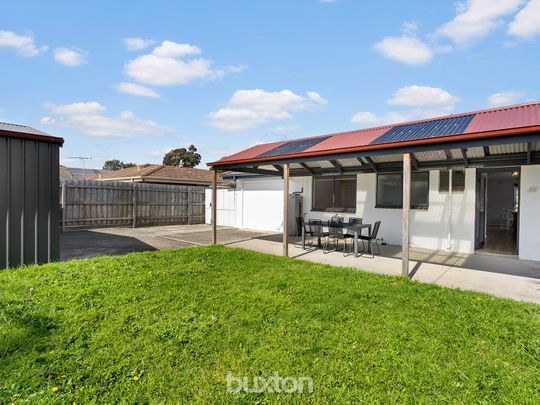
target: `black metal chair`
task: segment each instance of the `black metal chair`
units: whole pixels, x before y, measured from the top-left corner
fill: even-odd
[[[377,237],[381,221],[376,221],[370,235],[366,236],[359,235],[358,239],[362,241],[363,248],[365,249],[364,244],[364,242],[367,242],[370,252],[371,250],[372,257],[374,257],[374,253],[373,246],[377,246],[378,253],[376,254],[380,255],[380,248],[378,244]]]
[[[314,239],[321,240],[328,237],[329,233],[324,231],[324,226],[322,220],[309,220],[310,235],[311,235],[312,240]]]
[[[363,219],[361,218],[354,217],[350,217],[348,223],[344,225],[346,229],[349,226],[359,225],[363,223]],[[347,229],[347,233],[345,233],[344,238],[347,239],[354,239],[354,235],[353,233],[349,233],[349,229]],[[351,241],[350,248],[350,252],[348,253],[352,254],[353,247],[354,245],[354,241]],[[344,248],[344,255],[346,253]],[[346,247],[346,243],[345,241],[345,245]]]
[[[310,223],[305,221],[304,216],[300,217],[300,224],[301,228],[303,231],[304,238],[304,242],[306,245],[313,246],[313,237],[311,229]]]
[[[328,235],[323,246],[323,253],[329,252],[328,247],[331,240],[334,247],[333,251],[338,249],[340,239],[344,241],[344,245],[343,251],[346,252],[347,243],[347,238],[344,232],[344,218],[340,217],[332,217],[328,223]]]

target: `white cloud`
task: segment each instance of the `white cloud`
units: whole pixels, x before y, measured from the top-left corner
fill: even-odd
[[[523,92],[514,90],[507,91],[496,93],[489,96],[487,100],[488,107],[496,107],[514,104],[520,101],[525,95]]]
[[[213,61],[201,57],[191,58],[202,53],[201,49],[193,45],[176,43],[171,41],[163,41],[160,45],[155,48],[151,53],[140,56],[127,63],[125,67],[125,74],[137,81],[141,83],[162,86],[185,85],[196,80],[211,80],[220,78],[231,73],[237,73],[245,69],[245,66],[227,66],[219,68],[213,68]]]
[[[316,92],[311,91],[307,91],[306,94],[310,100],[318,104],[325,105],[329,102],[328,101],[320,96],[320,94]]]
[[[406,107],[405,111],[392,111],[380,115],[367,111],[361,111],[353,115],[351,122],[368,126],[384,125],[420,119],[447,115],[453,112],[455,104],[459,99],[441,88],[414,85],[404,87],[397,90],[389,100],[387,100],[387,104],[394,106]]]
[[[62,105],[50,104],[46,104],[45,106],[53,116],[46,116],[41,119],[42,125],[52,125],[77,131],[87,136],[125,138],[140,135],[146,135],[157,136],[167,134],[174,130],[167,126],[161,125],[153,121],[139,118],[132,112],[128,111],[124,111],[115,116],[105,116],[106,107],[97,102],[92,102],[82,102]]]
[[[375,49],[388,58],[399,62],[411,65],[421,65],[430,61],[433,56],[431,49],[423,42],[419,39],[415,37],[407,35],[403,35],[398,37],[394,37],[390,36],[385,38],[379,42],[375,44]]]
[[[160,94],[149,88],[138,84],[126,82],[122,82],[116,86],[117,90],[123,93],[139,96],[154,98],[160,98]]]
[[[457,8],[457,14],[454,19],[446,23],[437,30],[436,35],[445,37],[449,39],[456,45],[467,45],[474,41],[484,37],[503,23],[503,17],[515,12],[525,0],[467,0],[467,3],[458,3]]]
[[[145,49],[155,43],[155,41],[150,39],[136,38],[124,38],[123,41],[125,46],[128,51],[137,51]]]
[[[508,30],[509,34],[526,39],[532,38],[540,32],[540,0],[530,0],[524,8],[517,14],[515,18],[510,24]]]
[[[430,61],[433,57],[433,53],[429,46],[416,36],[416,31],[418,27],[418,23],[414,22],[407,22],[403,24],[402,29],[404,33],[400,36],[389,36],[384,38],[379,42],[374,45],[374,48],[388,58],[399,62],[411,65],[421,65]]]
[[[87,52],[79,49],[69,48],[64,47],[54,48],[54,57],[56,61],[61,64],[66,66],[73,67],[79,66],[87,63]]]
[[[197,55],[202,53],[201,49],[195,46],[188,44],[182,44],[171,41],[162,41],[162,44],[155,48],[152,53],[157,56],[174,58],[178,57],[179,58],[190,55]]]
[[[0,47],[3,47],[15,49],[18,54],[25,57],[32,57],[36,56],[40,53],[45,51],[49,48],[46,46],[37,47],[34,39],[31,34],[23,35],[19,35],[11,31],[4,31],[0,30]]]
[[[230,99],[227,106],[209,114],[209,120],[211,125],[216,128],[227,130],[241,130],[251,128],[255,126],[276,120],[283,120],[293,118],[293,113],[298,111],[307,110],[311,110],[328,102],[316,92],[308,92],[305,97],[298,95],[287,89],[280,91],[270,92],[260,89],[253,90],[237,90]]]
[[[413,85],[401,88],[395,92],[392,98],[388,100],[388,104],[393,105],[412,107],[424,107],[448,109],[453,109],[454,105],[459,99],[442,88],[423,86]]]

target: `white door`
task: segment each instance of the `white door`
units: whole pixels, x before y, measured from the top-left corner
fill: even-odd
[[[283,217],[283,185],[281,179],[277,180],[252,181],[244,181],[242,185],[242,227],[248,229],[268,231],[282,231]]]

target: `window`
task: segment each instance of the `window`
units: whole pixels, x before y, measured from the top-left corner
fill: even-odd
[[[318,211],[347,212],[356,212],[356,176],[322,176],[313,178],[313,210]]]
[[[418,172],[416,173],[412,173],[411,182],[411,208],[427,208],[429,205],[429,172]]]
[[[465,170],[452,170],[452,192],[463,192],[465,188]],[[439,173],[439,192],[449,192],[449,170],[441,170]]]
[[[402,207],[402,174],[381,174],[377,176],[377,201],[376,206],[380,208],[395,208]]]
[[[392,173],[388,174],[377,174],[377,185],[376,208],[402,208],[403,204],[402,194],[403,192],[403,177],[401,173]],[[411,176],[411,208],[420,209],[427,209],[429,205],[429,172],[414,172]]]

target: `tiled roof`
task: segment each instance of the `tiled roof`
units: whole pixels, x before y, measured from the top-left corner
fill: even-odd
[[[71,173],[68,168],[62,165],[60,165],[59,168],[60,181],[72,180],[73,178],[72,174]]]
[[[182,184],[180,183],[199,184],[211,184],[213,175],[211,170],[183,167],[170,166],[154,164],[143,164],[134,167],[103,173],[99,176],[94,176],[93,179],[108,180],[120,180],[139,179],[149,182],[154,181],[167,182],[169,179],[171,183]]]
[[[88,168],[81,168],[67,167],[60,164],[60,180],[64,181],[65,180],[77,180],[90,179],[97,178],[100,173],[105,173],[109,172],[96,169]]]
[[[540,132],[540,101],[523,104],[497,108],[391,125],[288,141],[284,141],[258,145],[222,159],[208,164],[210,166],[224,166],[244,162],[257,162],[270,161],[274,158],[289,158],[329,154],[340,152],[351,152],[382,149],[390,147],[401,147],[420,144],[431,144],[456,140],[474,139],[534,132]]]

